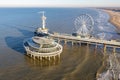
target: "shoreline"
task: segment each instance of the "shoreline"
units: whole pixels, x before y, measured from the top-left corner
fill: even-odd
[[[110,10],[106,9],[102,10],[109,14],[110,17],[109,22],[111,23],[116,27],[116,31],[119,31],[120,33],[119,29],[120,31],[120,12],[116,11],[111,10],[113,9]]]

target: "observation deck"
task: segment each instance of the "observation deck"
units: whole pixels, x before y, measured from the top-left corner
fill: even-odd
[[[60,57],[60,53],[61,54],[63,49],[61,45],[55,42],[54,41],[54,40],[48,38],[40,37],[34,36],[36,37],[33,37],[30,39],[24,41],[24,46],[26,50],[28,56],[35,58],[33,59],[37,58],[41,60],[43,59],[41,58],[45,58],[44,57],[49,59],[49,61],[51,57],[54,57],[54,60],[56,56]]]

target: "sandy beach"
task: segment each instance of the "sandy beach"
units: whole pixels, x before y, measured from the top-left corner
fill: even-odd
[[[115,25],[118,30],[120,30],[120,12],[115,11],[111,10],[107,10],[107,9],[103,11],[107,12],[110,16],[110,20],[109,21],[114,25]]]

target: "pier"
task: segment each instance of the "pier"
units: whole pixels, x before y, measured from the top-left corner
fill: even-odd
[[[73,42],[74,44],[75,42],[80,44],[83,43],[88,44],[86,45],[94,44],[96,47],[96,49],[98,45],[103,45],[103,49],[105,49],[103,51],[105,52],[107,48],[108,47],[112,47],[113,48],[113,52],[116,52],[116,49],[119,48],[120,48],[120,42],[112,40],[108,41],[109,40],[98,39],[91,37],[92,38],[86,37],[87,38],[82,38],[75,36],[73,36],[69,34],[62,34],[58,33],[54,34],[49,34],[50,37],[58,41],[59,44],[60,41],[64,41],[66,45],[67,42],[71,42],[73,46]]]

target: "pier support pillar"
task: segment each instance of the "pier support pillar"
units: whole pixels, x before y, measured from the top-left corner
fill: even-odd
[[[74,43],[75,42],[71,41],[73,47],[74,44]]]
[[[97,44],[96,42],[95,49],[97,49]]]
[[[58,37],[58,43],[60,43],[60,39]]]
[[[48,58],[50,62],[50,57],[48,57]]]
[[[55,56],[53,56],[54,61],[55,60]]]
[[[60,53],[58,56],[59,60],[60,58]]]
[[[104,44],[104,47],[103,52],[106,53],[106,44]]]
[[[32,54],[31,54],[26,55],[32,57]]]
[[[64,40],[64,44],[67,44],[67,40]]]
[[[40,60],[42,60],[42,57],[40,57]]]
[[[35,57],[37,56],[33,56],[34,61],[35,59]]]
[[[87,42],[87,47],[89,47],[89,42]]]
[[[79,42],[80,47],[81,46],[81,42]]]
[[[113,49],[113,53],[117,52],[116,51],[116,47],[114,45]]]

